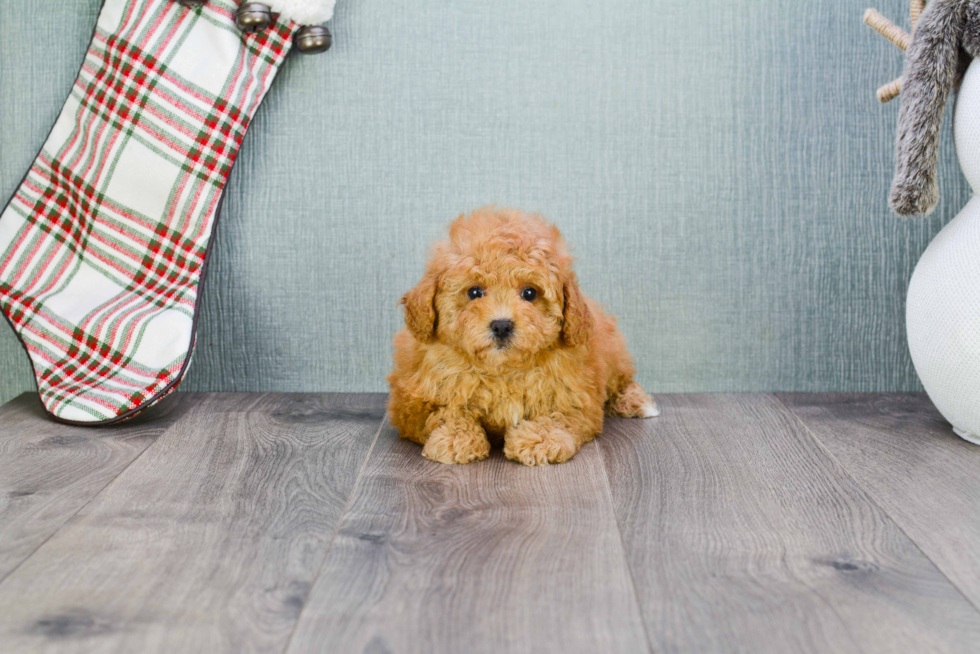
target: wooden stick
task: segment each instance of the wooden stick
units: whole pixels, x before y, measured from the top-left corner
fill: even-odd
[[[906,51],[911,41],[911,35],[906,32],[886,18],[875,9],[869,8],[864,15],[864,22],[901,49]]]
[[[881,87],[876,91],[877,99],[882,103],[886,103],[898,96],[901,90],[902,78],[900,77]]]
[[[920,16],[925,8],[926,0],[911,0],[910,10],[911,28],[914,31]]]

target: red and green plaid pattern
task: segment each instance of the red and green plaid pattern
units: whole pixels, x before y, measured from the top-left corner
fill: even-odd
[[[199,288],[221,195],[247,127],[289,50],[298,25],[283,20],[256,34],[242,34],[233,23],[237,0],[211,0],[200,9],[190,10],[171,0],[106,0],[91,44],[65,107],[27,176],[0,217],[0,307],[29,352],[43,405],[57,419],[80,422],[106,422],[136,413],[172,390],[185,372],[192,349]]]

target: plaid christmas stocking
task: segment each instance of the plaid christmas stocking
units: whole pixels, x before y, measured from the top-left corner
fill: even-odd
[[[188,368],[194,343],[197,311],[222,192],[248,125],[291,47],[300,21],[321,21],[331,17],[333,0],[290,0],[272,1],[271,25],[248,34],[235,25],[239,0],[183,1],[191,8],[170,0],[105,0],[90,46],[68,100],[35,161],[0,218],[0,307],[29,354],[43,406],[56,419],[70,423],[103,424],[131,417],[175,389]]]

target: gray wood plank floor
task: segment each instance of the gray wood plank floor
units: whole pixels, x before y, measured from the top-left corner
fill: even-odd
[[[741,651],[748,652],[831,652],[970,651],[980,640],[980,623],[976,611],[909,539],[820,446],[776,398],[766,395],[662,395],[663,417],[655,422],[614,421],[601,442],[625,546],[654,650],[661,652]]]
[[[23,395],[0,408],[0,581],[4,578],[128,466],[181,416],[185,398],[180,395],[134,420],[115,427],[97,430],[59,424],[45,418],[42,406],[35,395]]]
[[[12,651],[70,650],[153,652],[282,652],[378,429],[383,413],[382,396],[307,396],[211,395],[195,399],[195,406],[135,462],[0,584],[0,641]]]
[[[506,459],[498,451],[487,461],[475,465],[447,466],[422,458],[418,446],[401,440],[390,427],[382,433],[301,619],[290,651],[405,652],[637,652],[648,648],[612,508],[600,454],[595,444],[589,444],[568,464],[538,468],[525,468]]]
[[[973,510],[980,499],[980,448],[956,440],[924,395],[660,395],[664,416],[648,421],[608,420],[605,434],[567,464],[530,470],[494,454],[485,462],[449,467],[423,460],[418,446],[400,440],[384,419],[384,395],[293,395],[181,394],[144,419],[111,429],[67,428],[44,419],[35,398],[23,396],[0,409],[0,652],[561,652],[969,652],[980,642],[980,521]]]
[[[980,449],[956,436],[924,394],[890,394],[886,395],[780,395],[781,399],[799,416],[806,426],[922,550],[976,606],[980,607]]]

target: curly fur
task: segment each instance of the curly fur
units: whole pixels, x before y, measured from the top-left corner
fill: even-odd
[[[940,198],[937,179],[938,146],[943,115],[950,93],[956,86],[971,58],[980,52],[980,0],[933,0],[920,17],[907,53],[904,69],[896,145],[896,171],[889,197],[889,204],[896,213],[907,216],[932,213]]]
[[[566,246],[557,228],[537,217],[510,210],[483,208],[452,223],[448,239],[435,245],[421,281],[403,297],[406,327],[394,338],[395,366],[388,378],[391,390],[388,414],[402,437],[423,445],[423,456],[444,463],[466,463],[488,457],[491,442],[503,441],[505,456],[530,466],[567,461],[602,430],[604,411],[623,417],[651,417],[659,413],[654,402],[633,379],[634,368],[624,340],[613,319],[581,293]],[[492,320],[511,319],[515,326],[512,337],[503,343],[494,338],[489,326]],[[535,288],[537,297],[531,302],[520,296],[525,287]],[[470,299],[468,290],[476,286],[485,290],[485,297]]]

